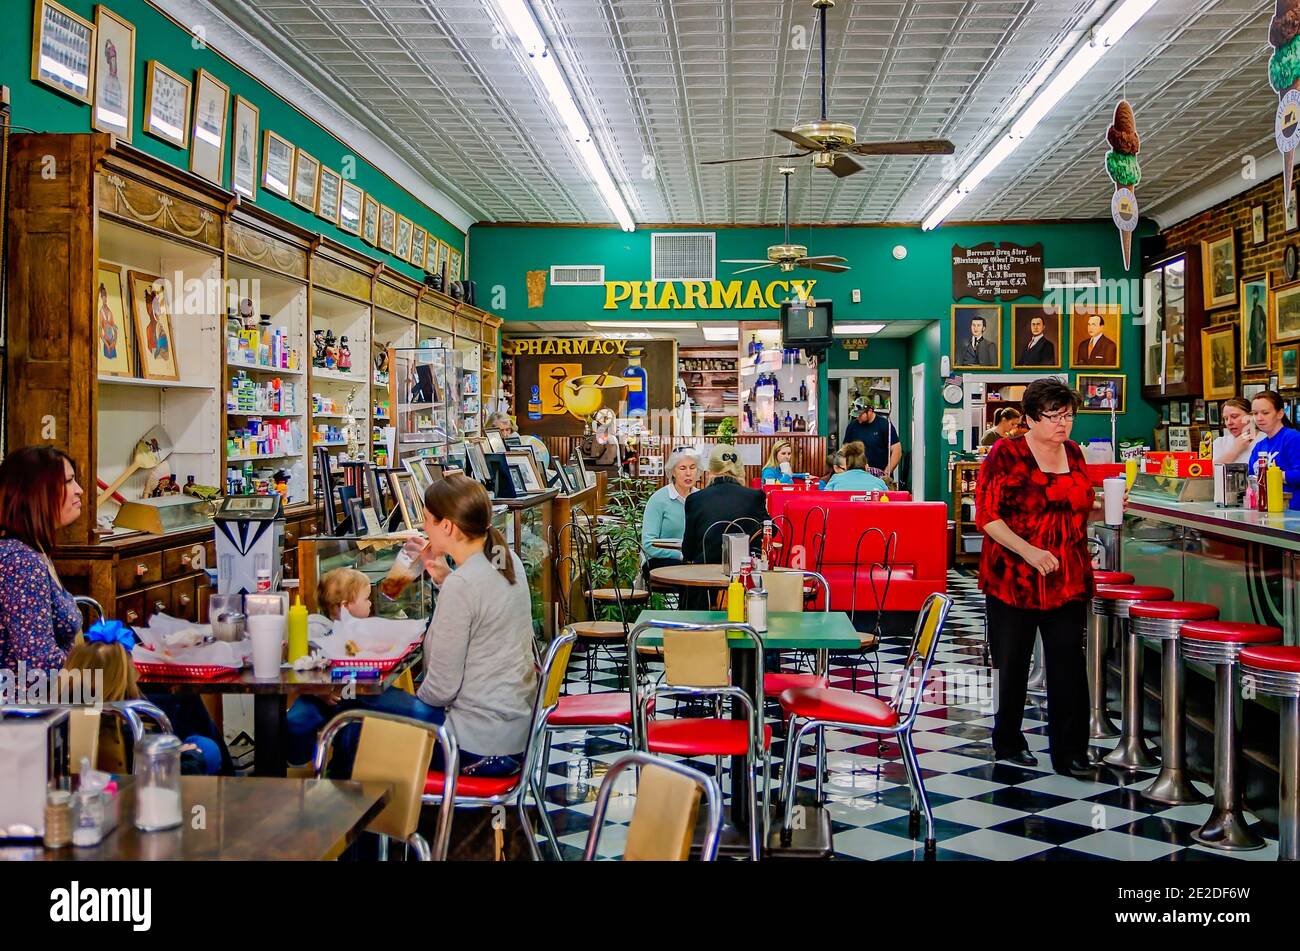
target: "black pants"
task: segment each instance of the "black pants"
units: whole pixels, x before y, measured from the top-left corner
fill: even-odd
[[[1026,749],[1022,726],[1030,662],[1036,633],[1041,633],[1046,677],[1050,753],[1054,769],[1065,770],[1072,759],[1086,755],[1088,748],[1088,698],[1084,648],[1087,602],[1081,598],[1050,610],[1019,609],[990,595],[986,597],[986,614],[991,654],[997,677],[997,709],[991,743],[999,759]]]

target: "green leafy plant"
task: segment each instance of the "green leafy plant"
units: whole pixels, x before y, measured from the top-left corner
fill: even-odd
[[[599,545],[599,555],[591,565],[592,582],[595,587],[631,588],[640,568],[641,555],[640,544],[642,523],[646,504],[658,486],[654,480],[626,477],[620,477],[610,481],[605,511],[596,526],[596,535]],[[628,622],[632,623],[646,605],[645,601],[637,602],[627,601],[623,606]],[[609,604],[602,607],[603,620],[619,620],[617,604]]]
[[[736,417],[725,417],[719,423],[716,431],[716,435],[719,441],[731,443],[739,430]]]

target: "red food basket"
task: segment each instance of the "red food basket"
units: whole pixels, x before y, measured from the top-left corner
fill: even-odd
[[[416,646],[418,642],[412,644],[397,658],[378,660],[372,659],[350,658],[331,660],[331,667],[367,669],[374,669],[386,674],[404,660]]]
[[[176,679],[213,680],[228,676],[237,676],[241,669],[222,665],[197,665],[154,663],[135,663],[136,672],[142,677],[154,679]]]

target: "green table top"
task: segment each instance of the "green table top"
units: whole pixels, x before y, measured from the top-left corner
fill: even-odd
[[[861,644],[861,636],[854,628],[847,612],[779,612],[769,614],[767,632],[762,635],[765,647],[775,649],[842,650],[857,649]],[[642,612],[637,622],[663,620],[697,623],[724,621],[728,618],[725,611],[651,610]],[[733,647],[753,647],[749,637],[738,631],[728,635]],[[661,646],[662,634],[652,631],[641,637],[638,643],[645,646]]]

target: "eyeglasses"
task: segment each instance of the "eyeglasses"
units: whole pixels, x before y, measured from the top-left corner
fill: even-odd
[[[1063,411],[1055,413],[1044,413],[1040,415],[1039,420],[1045,422],[1063,425],[1071,425],[1074,419],[1074,413],[1069,411]]]

